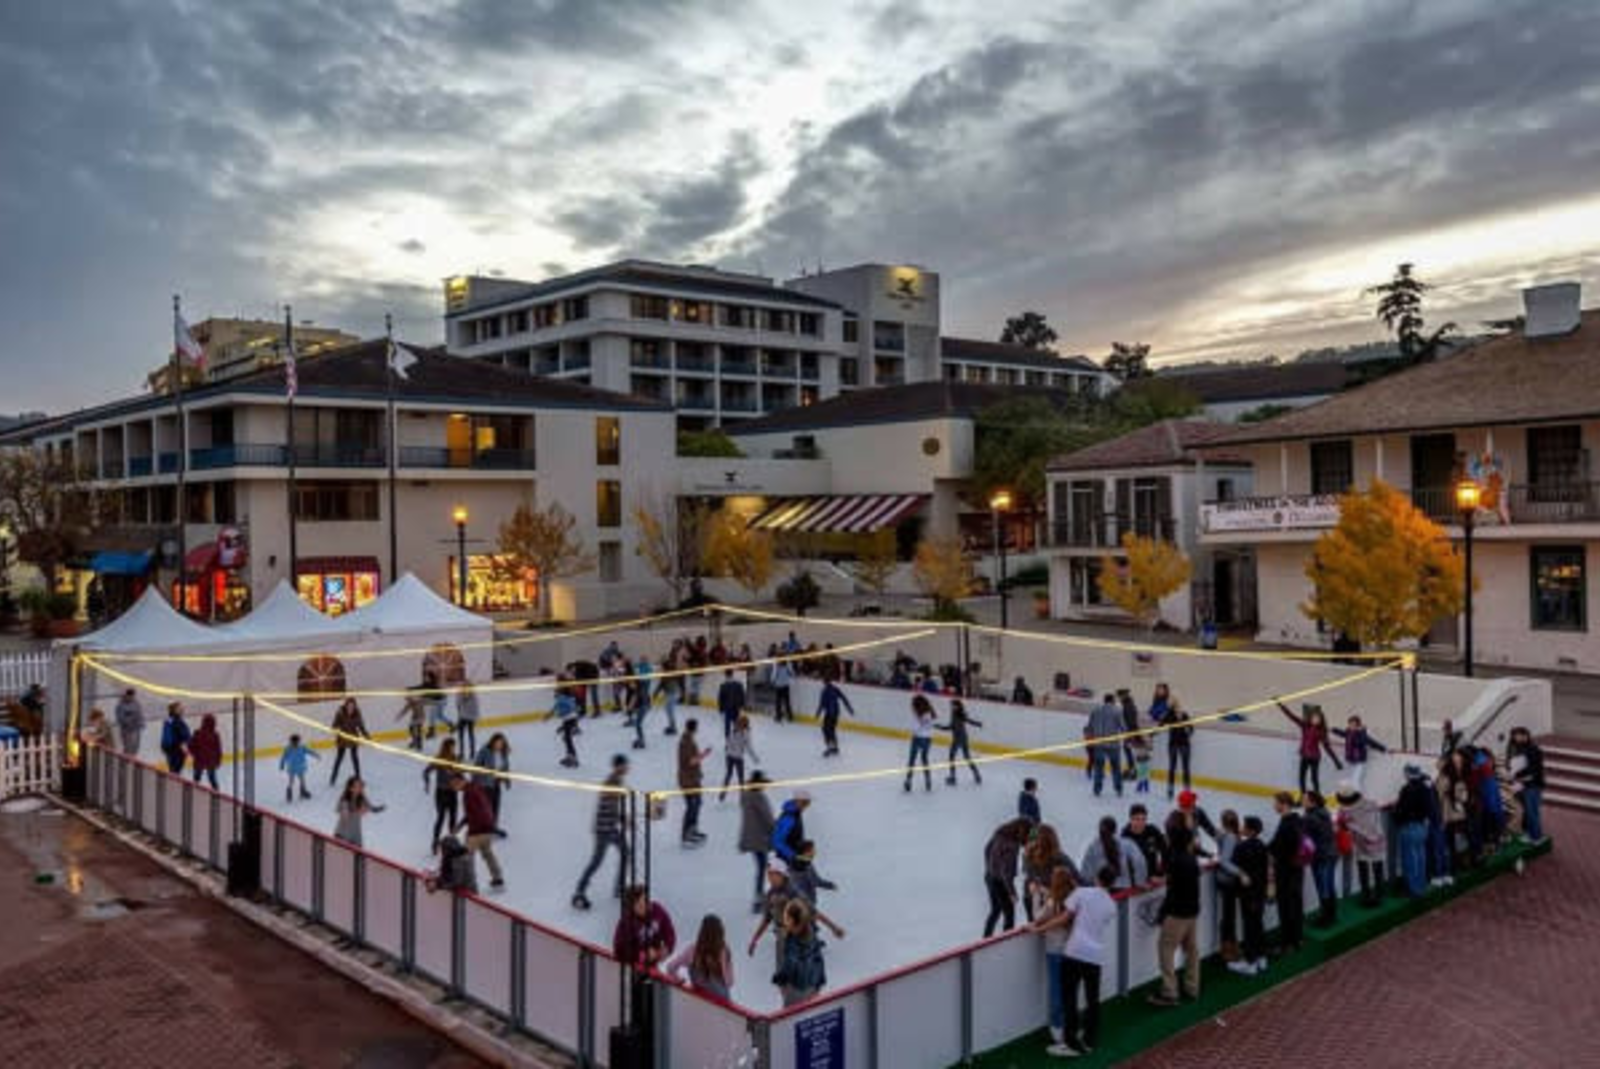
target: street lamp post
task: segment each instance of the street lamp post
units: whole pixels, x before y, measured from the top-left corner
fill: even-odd
[[[457,604],[462,607],[466,607],[466,598],[468,574],[468,564],[466,554],[466,526],[469,512],[465,506],[459,505],[453,509],[452,516],[456,527],[457,543]]]
[[[1001,514],[1012,507],[1012,494],[1006,490],[999,490],[992,495],[989,502],[992,516],[994,549],[997,560],[998,572],[997,589],[1000,601],[1000,626],[1003,631],[1008,629],[1008,592],[1006,588],[1006,564],[1001,524]]]
[[[1465,586],[1463,651],[1464,655],[1464,675],[1471,678],[1474,674],[1473,623],[1473,538],[1476,512],[1481,502],[1481,487],[1474,480],[1462,479],[1455,486],[1455,502],[1461,518],[1464,540],[1464,582]]]

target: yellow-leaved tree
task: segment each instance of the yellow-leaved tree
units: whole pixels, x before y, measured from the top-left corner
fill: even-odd
[[[1304,614],[1366,649],[1388,647],[1402,639],[1421,639],[1438,620],[1460,613],[1464,599],[1464,564],[1449,543],[1446,533],[1401,493],[1382,481],[1374,481],[1369,489],[1341,495],[1339,523],[1319,537],[1305,571],[1313,586],[1312,598],[1301,606]]]
[[[894,532],[888,528],[868,537],[856,563],[855,572],[856,578],[861,585],[878,597],[882,596],[899,563]]]
[[[1122,536],[1123,561],[1101,570],[1098,580],[1099,590],[1104,598],[1125,611],[1146,627],[1153,628],[1159,617],[1160,601],[1181,589],[1191,576],[1191,562],[1176,545],[1168,541],[1127,533]]]
[[[919,589],[934,601],[932,618],[960,618],[965,616],[957,603],[972,592],[974,584],[972,564],[958,538],[924,538],[917,546],[913,561],[913,577]]]
[[[536,509],[525,503],[518,506],[510,519],[500,525],[492,571],[501,579],[519,581],[531,572],[536,575],[540,590],[538,612],[540,619],[549,619],[551,610],[550,583],[554,580],[586,573],[595,567],[596,558],[586,551],[580,537],[575,533],[576,519],[557,502],[551,502],[546,508]]]
[[[705,532],[703,561],[707,572],[732,578],[754,598],[771,579],[775,568],[774,540],[769,532],[752,528],[745,517],[724,507],[710,516]]]
[[[648,568],[668,586],[672,594],[674,609],[684,600],[686,589],[701,569],[705,536],[710,509],[699,501],[675,500],[669,495],[648,495],[634,508],[632,516],[638,533],[636,553],[644,560]]]

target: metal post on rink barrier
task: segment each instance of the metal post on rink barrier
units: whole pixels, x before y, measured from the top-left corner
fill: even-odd
[[[245,763],[243,779],[244,787],[244,804],[253,809],[255,805],[256,723],[256,709],[255,700],[252,695],[246,694],[244,698]]]

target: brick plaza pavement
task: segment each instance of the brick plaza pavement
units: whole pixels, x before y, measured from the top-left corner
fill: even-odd
[[[1502,877],[1395,932],[1123,1064],[1140,1069],[1246,1069],[1291,1066],[1297,1069],[1476,1069],[1527,1069],[1600,1065],[1600,1034],[1596,1024],[1600,993],[1600,818],[1557,811],[1545,819],[1556,849],[1529,867],[1524,877]]]
[[[0,814],[0,1065],[20,1069],[216,1069],[318,1069],[335,1066],[386,1069],[466,1069],[484,1064],[383,1000],[238,917],[103,833],[67,814]],[[50,883],[34,882],[40,872],[54,876]]]

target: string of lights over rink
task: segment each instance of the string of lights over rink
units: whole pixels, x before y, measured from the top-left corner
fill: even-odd
[[[1393,650],[1360,652],[1211,650],[1159,644],[1129,642],[997,627],[977,623],[895,618],[864,619],[810,616],[715,603],[577,628],[564,628],[533,634],[451,644],[457,651],[521,646],[653,626],[671,620],[698,615],[704,617],[720,615],[793,625],[822,625],[857,629],[889,627],[901,623],[935,631],[966,629],[987,634],[1082,648],[1164,653],[1169,655],[1247,660],[1346,660],[1377,661],[1395,657],[1408,658],[1407,668],[1414,664],[1414,654]],[[302,661],[328,652],[324,647],[268,653],[239,654],[123,653],[110,652],[91,655],[101,663],[272,663]],[[340,661],[418,656],[435,652],[434,646],[389,649],[337,651]]]
[[[225,698],[253,698],[258,705],[310,730],[346,742],[420,763],[468,774],[478,774],[558,789],[570,789],[599,794],[644,794],[649,801],[724,791],[741,792],[758,789],[792,789],[903,776],[908,770],[899,764],[877,769],[774,780],[764,783],[729,784],[725,787],[673,788],[643,791],[578,780],[491,769],[460,761],[448,761],[416,751],[344,732],[278,704],[268,696],[228,693]],[[1179,727],[1198,728],[1282,703],[1304,700],[1404,666],[1408,658],[1392,655],[1389,661],[1340,678],[1191,718],[1181,725],[1163,725],[1094,738],[977,757],[970,762],[987,765],[1034,759],[1081,750],[1093,745],[1113,746],[1136,737],[1154,737]],[[858,646],[720,666],[729,671],[761,664],[828,656],[867,645],[880,645],[907,638],[904,634]],[[934,761],[928,768],[929,773],[959,768],[965,761]],[[161,688],[166,694],[199,698],[205,694],[176,688]],[[697,673],[701,669],[667,674],[626,677],[636,680]],[[134,677],[108,669],[101,669],[133,685],[143,685]],[[913,636],[925,637],[931,630]]]

